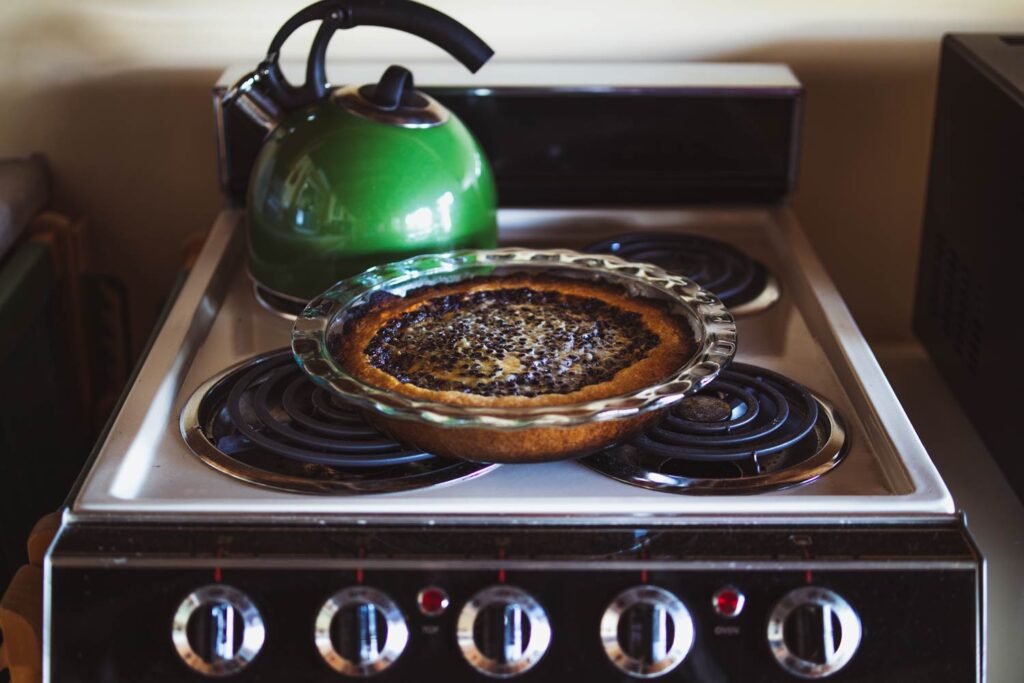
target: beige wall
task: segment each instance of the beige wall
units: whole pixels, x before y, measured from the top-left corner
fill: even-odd
[[[434,0],[433,5],[459,18],[484,36],[503,60],[649,60],[782,61],[790,64],[807,87],[807,119],[800,187],[794,203],[806,229],[868,336],[876,342],[907,334],[930,133],[939,37],[944,31],[1024,31],[1024,7],[1019,0],[873,0],[818,2],[795,0],[640,1],[636,2]],[[119,275],[130,287],[138,346],[173,278],[185,236],[207,229],[218,205],[209,87],[226,63],[256,64],[277,26],[305,3],[276,0],[79,0],[5,0],[0,9],[0,156],[43,150],[54,163],[57,207],[92,220],[96,268]],[[340,35],[332,47],[332,59],[437,59],[441,52],[420,40],[379,29],[363,29]],[[301,57],[311,29],[291,40],[284,57]]]

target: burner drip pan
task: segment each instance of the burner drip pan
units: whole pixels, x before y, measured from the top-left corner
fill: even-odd
[[[482,474],[496,466],[449,460],[406,447],[367,424],[354,408],[347,406],[307,379],[296,363],[289,348],[261,355],[233,367],[201,385],[187,402],[181,417],[181,432],[192,451],[213,468],[244,481],[276,489],[305,493],[350,494],[397,492],[462,481]]]
[[[786,377],[756,366],[735,363],[704,390],[674,406],[660,422],[628,442],[607,449],[580,462],[605,475],[636,486],[673,493],[704,494],[757,493],[810,483],[839,464],[848,451],[847,432],[836,409],[826,400]]]
[[[716,239],[696,235],[645,233],[641,234],[627,234],[607,239],[587,247],[585,251],[591,253],[610,253],[631,261],[653,263],[674,274],[686,277],[715,294],[735,316],[749,315],[765,310],[773,305],[780,297],[780,288],[777,280],[763,265],[730,245]]]

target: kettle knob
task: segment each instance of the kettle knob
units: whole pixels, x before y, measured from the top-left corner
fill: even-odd
[[[409,70],[401,66],[391,65],[384,73],[377,84],[372,86],[365,86],[360,90],[360,94],[376,106],[387,111],[392,111],[405,101],[412,106],[416,106],[413,76]]]

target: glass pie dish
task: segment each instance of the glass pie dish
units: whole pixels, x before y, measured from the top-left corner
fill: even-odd
[[[661,416],[666,408],[701,389],[731,362],[736,348],[736,329],[733,317],[716,297],[684,277],[673,275],[654,265],[626,261],[614,256],[561,250],[503,249],[469,250],[419,256],[378,266],[338,283],[308,303],[293,327],[292,349],[298,363],[313,381],[333,393],[338,399],[361,408],[370,421],[399,440],[437,455],[491,463],[539,462],[580,457],[630,437]],[[336,353],[348,325],[381,300],[402,297],[425,288],[479,278],[510,277],[518,275],[580,281],[614,288],[631,298],[649,299],[675,320],[690,338],[689,354],[670,371],[649,384],[615,395],[559,405],[468,405],[425,399],[365,381],[340,363]]]

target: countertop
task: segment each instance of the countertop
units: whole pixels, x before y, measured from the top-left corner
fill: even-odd
[[[922,347],[914,342],[874,346],[874,351],[924,444],[951,491],[958,508],[964,511],[969,529],[987,562],[988,588],[985,607],[987,623],[986,683],[1021,683],[1024,679],[1024,526],[1024,507],[1004,478],[998,466]]]

